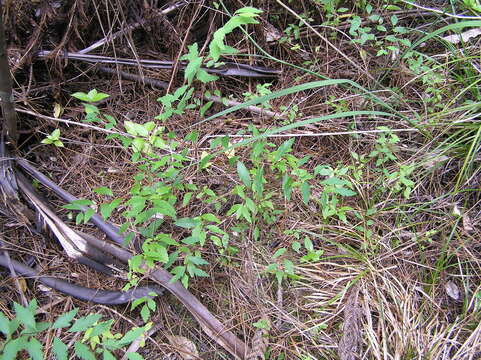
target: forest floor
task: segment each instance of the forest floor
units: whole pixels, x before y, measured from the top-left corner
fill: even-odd
[[[481,8],[476,1],[331,0],[205,1],[102,1],[80,0],[51,1],[7,0],[2,7],[20,136],[15,153],[83,202],[67,204],[49,189],[33,181],[61,219],[75,229],[102,237],[78,206],[88,205],[144,246],[128,245],[143,261],[168,270],[247,347],[244,359],[481,359],[481,114]],[[171,293],[156,297],[150,312],[126,305],[101,305],[72,298],[30,280],[16,284],[4,270],[1,282],[0,310],[11,320],[16,316],[11,301],[38,299],[38,318],[49,322],[77,307],[80,315],[101,314],[104,320],[113,319],[109,332],[125,334],[130,328],[152,322],[156,325],[132,359],[229,359],[234,358]],[[32,256],[37,270],[90,288],[114,289],[150,283],[134,264],[109,277],[69,258],[52,235],[5,213],[0,216],[1,235],[13,259],[25,262]],[[61,330],[48,330],[37,335],[45,358],[54,358],[49,348],[54,334],[72,349],[83,337]],[[107,330],[96,341],[87,335],[83,339],[92,354],[106,350]],[[118,358],[126,356],[124,348],[111,352]],[[144,60],[164,61],[162,69]],[[214,71],[221,61],[224,71]]]

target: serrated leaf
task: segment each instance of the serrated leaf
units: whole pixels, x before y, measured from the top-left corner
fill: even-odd
[[[158,258],[158,260],[164,263],[167,263],[169,260],[169,256],[166,248],[162,246],[159,246],[158,245],[156,254]]]
[[[57,360],[67,360],[68,358],[68,349],[67,347],[61,340],[54,336],[52,350]]]
[[[101,315],[99,314],[88,314],[90,315],[81,318],[77,320],[76,321],[73,325],[68,331],[69,332],[79,332],[87,330],[90,327],[96,322],[101,319]]]
[[[74,345],[75,354],[80,358],[84,360],[96,360],[95,356],[94,355],[87,346],[79,341],[76,341]]]
[[[41,343],[34,337],[31,337],[29,341],[27,346],[27,350],[33,360],[42,360],[43,358],[43,347]]]
[[[9,337],[10,333],[10,320],[2,313],[4,312],[0,312],[0,332],[1,332],[6,336],[4,337]]]
[[[105,333],[105,332],[109,331],[114,321],[115,320],[111,319],[100,323],[94,326],[90,336],[98,336]]]
[[[238,161],[237,164],[237,170],[239,177],[244,184],[249,188],[251,187],[251,180],[249,172],[245,165],[240,161]]]
[[[77,313],[79,309],[78,308],[74,308],[74,309],[65,314],[64,314],[57,318],[52,327],[55,329],[59,328],[63,328],[69,326],[71,322]]]
[[[109,351],[105,349],[104,348],[103,355],[103,360],[117,360],[115,356],[113,356],[113,354]]]
[[[209,263],[209,262],[202,258],[197,256],[190,256],[189,255],[188,260],[196,265],[208,265]]]
[[[20,337],[12,340],[7,343],[3,349],[3,353],[1,359],[2,360],[16,360],[18,352],[19,352],[27,347],[27,342],[28,338],[26,336],[22,336]]]
[[[199,268],[194,266],[193,268],[193,272],[195,276],[204,277],[209,277],[209,275],[203,270]]]
[[[145,330],[142,326],[141,328],[136,328],[132,329],[125,334],[119,341],[119,343],[123,346],[130,344],[144,334]]]
[[[15,302],[14,303],[14,308],[16,313],[16,317],[21,323],[25,325],[25,327],[32,329],[36,329],[36,322],[34,317],[34,313],[28,308],[26,308],[19,304]]]

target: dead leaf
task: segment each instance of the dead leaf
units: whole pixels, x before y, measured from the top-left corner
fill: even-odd
[[[472,232],[474,230],[471,219],[466,212],[464,215],[463,213],[463,226],[464,230],[468,233]]]
[[[454,282],[449,280],[445,285],[445,289],[448,296],[454,300],[457,301],[460,299],[460,291],[458,287]]]
[[[167,337],[171,345],[174,346],[179,353],[183,360],[194,360],[200,358],[196,347],[194,343],[185,337],[181,336],[168,335]]]
[[[64,110],[60,104],[56,103],[55,102],[54,109],[54,117],[56,118],[60,118],[60,117],[63,113]]]

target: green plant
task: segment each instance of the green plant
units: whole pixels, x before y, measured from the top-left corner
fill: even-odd
[[[480,0],[463,0],[463,3],[466,8],[474,12],[478,12],[477,13],[481,12],[481,5],[479,1]]]
[[[278,286],[280,287],[283,280],[287,279],[291,279],[296,280],[301,278],[295,274],[295,268],[294,263],[290,260],[286,258],[281,257],[287,252],[287,248],[280,248],[271,256],[276,262],[269,264],[264,270],[266,273],[273,274],[277,280]]]
[[[340,202],[341,198],[354,196],[358,193],[352,190],[353,186],[348,177],[349,167],[345,167],[333,168],[327,165],[319,165],[314,170],[314,174],[327,177],[319,183],[322,185],[322,192],[319,202],[323,218],[328,219],[329,217],[336,216],[344,222],[347,222],[346,213],[353,209],[349,206],[341,206]]]
[[[26,308],[14,302],[15,316],[11,321],[3,312],[0,312],[0,331],[5,336],[5,340],[0,342],[0,358],[4,360],[12,360],[17,359],[20,353],[25,349],[33,360],[40,360],[45,358],[49,349],[37,339],[47,338],[44,333],[57,329],[65,329],[66,333],[76,334],[74,333],[84,334],[81,341],[75,341],[73,353],[80,358],[88,360],[96,358],[95,354],[101,354],[105,360],[117,359],[112,352],[124,348],[144,334],[152,325],[151,323],[139,328],[135,328],[124,334],[112,334],[111,330],[114,320],[100,321],[102,315],[92,314],[79,318],[72,323],[78,311],[77,307],[57,318],[54,323],[35,320],[38,307],[37,301],[33,299]],[[69,358],[69,350],[66,344],[56,336],[53,336],[51,350],[57,360],[65,360]],[[144,359],[139,353],[127,353],[128,358],[133,360]]]
[[[293,235],[297,240],[292,242],[291,246],[293,250],[297,253],[301,252],[303,246],[307,253],[300,258],[300,262],[315,262],[319,261],[324,252],[322,249],[315,250],[314,245],[309,236],[305,236],[302,244],[298,241],[300,237],[300,232],[297,230],[289,230],[285,231],[285,235]]]
[[[41,142],[41,143],[46,144],[52,144],[58,147],[64,147],[64,145],[60,139],[60,131],[59,129],[55,129],[53,132],[44,139]]]
[[[93,104],[106,99],[110,96],[109,95],[98,91],[95,89],[91,89],[88,93],[78,92],[72,94],[72,96],[84,102],[84,110],[86,114],[85,118],[82,120],[85,122],[92,122],[99,123],[103,124],[106,129],[112,129],[117,123],[116,119],[110,115],[101,115],[99,108]]]

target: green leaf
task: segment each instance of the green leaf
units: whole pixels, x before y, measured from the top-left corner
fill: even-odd
[[[76,341],[74,345],[75,354],[80,358],[84,360],[96,360],[95,356],[94,355],[87,346],[79,341]]]
[[[124,123],[125,128],[127,132],[131,135],[136,136],[146,137],[149,135],[149,131],[144,127],[144,125],[132,122],[133,121],[126,120]]]
[[[171,271],[172,275],[173,273],[174,275],[170,281],[168,282],[173,283],[174,283],[183,277],[185,273],[186,269],[186,267],[184,266],[175,266]]]
[[[36,329],[36,322],[34,316],[34,312],[33,312],[28,308],[26,308],[19,304],[15,302],[14,303],[14,307],[16,314],[16,318],[26,327],[30,329]]]
[[[184,195],[182,203],[182,207],[183,207],[187,206],[191,199],[193,195],[193,192],[188,192]]]
[[[258,199],[262,198],[263,193],[264,189],[264,171],[262,167],[258,169],[257,170],[254,180],[253,189],[257,195]]]
[[[130,360],[144,360],[144,358],[139,354],[135,352],[128,352],[127,354],[127,358]]]
[[[200,169],[203,169],[208,167],[209,165],[210,167],[210,161],[214,156],[211,154],[205,154],[207,155],[203,156],[199,164]]]
[[[87,209],[84,214],[84,219],[83,217],[84,224],[88,222],[95,213],[95,211],[91,208],[87,208]]]
[[[191,218],[179,218],[174,224],[180,227],[185,228],[193,228],[196,226],[200,223],[200,220]]]
[[[2,332],[7,338],[11,335],[10,332],[10,320],[2,313],[4,312],[0,312],[0,332]]]
[[[103,204],[100,205],[100,212],[105,221],[106,220],[110,217],[110,216],[114,209],[119,206],[122,202],[122,199],[120,198],[116,198],[118,199],[114,199],[112,202]]]
[[[166,248],[162,246],[158,246],[156,249],[156,254],[158,261],[159,261],[165,264],[166,263],[169,261],[169,256]]]
[[[206,214],[201,215],[201,219],[206,221],[211,222],[220,223],[220,221],[215,215],[210,213],[206,213]]]
[[[292,148],[292,144],[294,143],[295,139],[296,138],[289,138],[291,139],[287,140],[282,144],[279,147],[276,151],[275,153],[274,160],[276,162],[280,160],[286,153],[290,152]]]
[[[65,314],[64,314],[57,318],[52,327],[53,329],[62,328],[69,326],[71,322],[77,313],[79,309],[78,308],[74,308],[74,309]]]
[[[67,360],[68,358],[68,349],[66,345],[58,338],[54,336],[52,350],[57,360]]]
[[[113,196],[113,191],[106,187],[99,187],[92,190],[94,191],[94,192],[101,195]]]
[[[197,256],[188,256],[187,258],[189,262],[191,262],[195,264],[196,265],[208,265],[209,263],[209,262],[202,258]]]
[[[123,346],[130,344],[144,334],[145,330],[143,326],[139,328],[135,328],[127,332],[119,341],[119,343]]]
[[[101,335],[109,331],[114,321],[115,320],[111,319],[100,323],[94,326],[92,331],[90,334],[91,337]]]
[[[164,200],[154,200],[153,203],[153,209],[158,213],[175,219],[176,217],[176,210],[171,204]]]
[[[81,332],[86,330],[90,327],[96,322],[101,319],[102,316],[99,314],[88,314],[90,315],[81,318],[77,320],[76,321],[73,325],[68,331],[69,332]]]
[[[357,195],[357,193],[349,189],[342,187],[338,188],[335,188],[334,191],[338,194],[342,196],[352,196]]]
[[[109,97],[109,95],[104,93],[99,92],[95,89],[91,89],[87,95],[90,102],[95,102],[100,101],[104,99]]]
[[[94,203],[90,200],[86,199],[78,199],[80,200],[76,200],[72,201],[68,204],[61,206],[64,208],[70,210],[76,210],[83,211],[84,207],[92,205]]]
[[[109,351],[105,349],[104,348],[103,355],[103,360],[117,360],[115,356]]]
[[[33,360],[42,360],[43,358],[43,347],[41,343],[34,337],[31,337],[29,343],[28,341],[27,350],[29,354]]]
[[[215,75],[210,74],[206,71],[204,69],[200,68],[198,71],[196,76],[198,80],[205,84],[209,82],[215,81],[215,80],[219,79],[219,77]],[[212,102],[209,102],[200,109],[201,113],[206,111],[212,104]],[[207,108],[206,106],[207,104]]]
[[[301,186],[301,193],[303,201],[306,205],[308,204],[311,193],[310,188],[310,186],[308,182],[303,182]]]
[[[304,240],[304,245],[307,251],[311,252],[315,249],[314,248],[313,244],[310,238],[306,236]]]
[[[193,272],[195,276],[204,277],[209,277],[209,276],[206,272],[199,268],[194,266],[193,268]]]
[[[148,306],[144,305],[141,309],[140,313],[141,315],[141,317],[144,322],[144,323],[148,321],[150,317],[150,308],[149,310]]]
[[[249,172],[245,165],[240,161],[238,161],[237,164],[237,170],[239,177],[244,184],[249,188],[251,187],[251,180]]]
[[[295,252],[299,252],[301,248],[301,245],[299,241],[294,241],[291,246],[292,248]]]
[[[329,178],[322,181],[321,180],[321,184],[328,185],[345,185],[349,183],[345,180],[340,179],[336,177],[331,177]]]
[[[25,335],[20,337],[12,340],[7,343],[3,349],[3,353],[1,359],[2,360],[16,360],[18,352],[19,352],[27,347],[28,339]]]
[[[272,257],[274,258],[274,259],[279,257],[283,255],[287,250],[286,248],[281,248],[279,249],[274,253]]]
[[[293,183],[293,179],[286,174],[283,177],[282,185],[283,193],[285,197],[289,202],[291,198],[291,196]]]
[[[202,64],[203,57],[199,56],[198,51],[198,47],[197,42],[193,44],[188,46],[189,54],[182,56],[181,60],[188,60],[188,64],[184,71],[184,77],[187,81],[188,84],[191,84]]]

